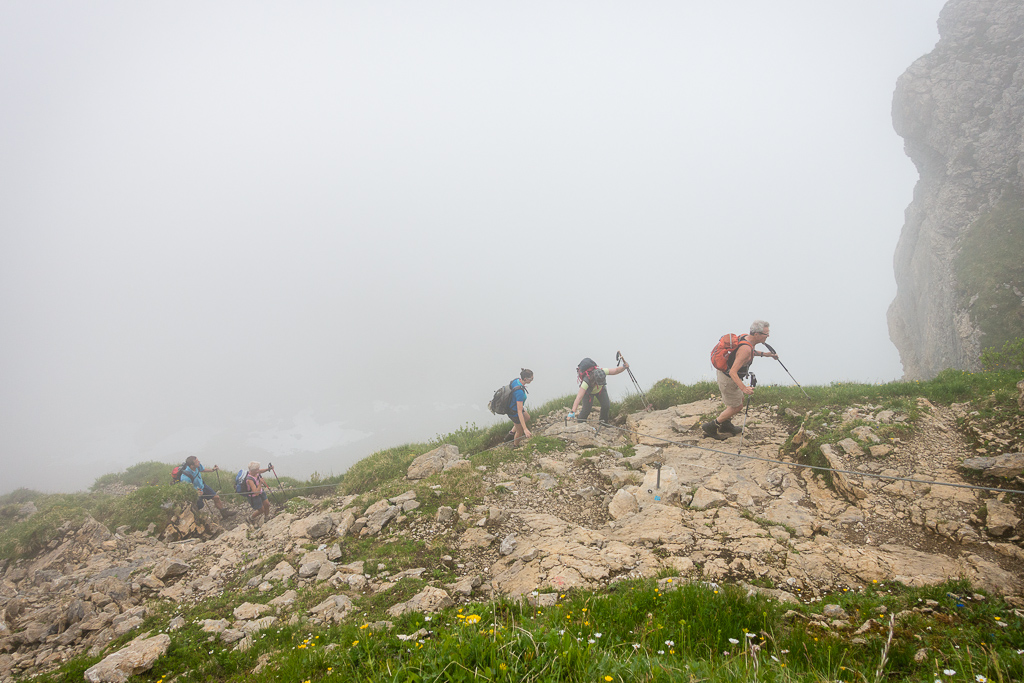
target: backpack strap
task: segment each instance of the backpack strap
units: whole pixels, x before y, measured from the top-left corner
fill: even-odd
[[[749,339],[749,335],[745,334],[737,336],[737,347],[728,355],[728,370],[731,371],[733,365],[740,346],[745,345],[750,346],[752,353],[754,349],[754,344]],[[741,378],[745,378],[746,372],[741,369],[739,373]],[[751,361],[754,359],[752,354]]]
[[[521,378],[515,378],[509,382],[509,388],[514,392],[520,389],[524,391],[524,393],[529,394],[526,385],[521,380]],[[520,387],[517,388],[512,385],[518,380],[520,381]]]

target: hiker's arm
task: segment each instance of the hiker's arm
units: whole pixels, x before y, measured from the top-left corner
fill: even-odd
[[[777,360],[778,358],[777,354],[772,352],[755,352],[755,355],[759,357],[765,357],[772,358]]]
[[[738,369],[743,367],[751,361],[753,354],[753,349],[747,345],[743,345],[738,349],[733,363],[729,373],[730,376],[743,393],[749,395],[753,393],[754,389],[744,384],[738,375]]]
[[[619,374],[624,371],[629,367],[628,363],[624,363],[624,365],[611,368],[605,369],[606,375],[615,375]]]
[[[573,404],[571,412],[576,413],[580,403],[589,387],[586,383],[583,383],[580,388],[576,397]]]
[[[518,416],[524,432],[524,435],[528,437],[532,435],[530,431],[526,425],[526,419],[524,416],[524,412],[523,401],[517,401],[517,406]]]

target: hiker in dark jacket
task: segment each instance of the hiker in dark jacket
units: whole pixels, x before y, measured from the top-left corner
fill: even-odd
[[[754,347],[765,342],[770,334],[770,324],[762,320],[756,320],[750,324],[750,334],[743,336],[727,373],[716,368],[718,384],[726,407],[715,420],[711,420],[700,425],[707,436],[719,440],[724,440],[743,431],[731,422],[731,418],[742,410],[745,397],[754,393],[754,388],[743,383],[743,379],[747,377],[749,367],[755,357],[765,357],[778,358],[775,353],[756,351]]]
[[[513,423],[513,446],[519,445],[522,439],[533,436],[526,424],[530,417],[529,413],[523,408],[527,395],[525,386],[533,381],[534,375],[533,371],[523,368],[518,379],[513,380],[509,386],[513,390],[508,407],[507,414]]]
[[[202,473],[205,469],[196,456],[190,456],[185,460],[186,467],[181,473],[181,480],[191,483],[199,494],[197,508],[202,509],[205,500],[212,500],[215,506],[221,513],[223,517],[231,517],[236,513],[226,506],[222,501],[216,491],[204,483]],[[210,471],[218,471],[220,467],[215,465]]]
[[[629,364],[623,359],[624,365],[610,368],[598,368],[595,362],[589,358],[584,358],[577,367],[577,378],[580,388],[574,402],[568,419],[576,418],[582,421],[586,420],[592,408],[593,398],[597,398],[601,406],[600,415],[600,422],[608,425],[610,418],[610,400],[605,381],[606,376],[619,374],[628,368]],[[582,402],[582,408],[577,412]]]

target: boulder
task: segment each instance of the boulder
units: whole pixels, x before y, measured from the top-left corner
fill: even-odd
[[[329,562],[326,552],[317,550],[307,553],[299,562],[300,566],[298,572],[299,578],[309,578],[317,575],[320,569],[324,564]]]
[[[259,618],[262,615],[275,610],[273,606],[266,604],[245,602],[234,608],[233,613],[234,617],[239,620],[250,620]]]
[[[636,513],[639,508],[636,497],[625,489],[619,489],[615,494],[612,500],[609,504],[609,514],[613,519],[618,520]]]
[[[86,670],[84,678],[92,683],[126,683],[130,676],[138,675],[151,669],[156,660],[166,652],[170,644],[170,637],[166,634],[160,634],[150,638],[142,636],[132,641],[124,648],[106,657],[102,661]]]
[[[263,579],[267,581],[288,579],[296,574],[296,570],[286,561],[282,561],[277,564],[274,569],[264,575]]]
[[[501,542],[499,549],[499,553],[504,556],[512,554],[515,550],[518,544],[518,542],[514,533],[509,533]]]
[[[352,600],[344,595],[335,595],[329,597],[314,607],[309,610],[309,613],[322,619],[326,622],[340,623],[354,606]]]
[[[451,606],[454,604],[447,592],[439,588],[428,586],[408,601],[394,605],[386,611],[389,616],[398,617],[409,612],[436,612]]]
[[[152,572],[152,576],[162,582],[166,582],[168,579],[180,576],[188,572],[191,565],[174,558],[166,558],[157,563]]]
[[[93,582],[92,588],[95,592],[103,594],[122,608],[130,604],[130,585],[115,576],[106,576]],[[93,602],[97,602],[94,598]]]
[[[963,467],[967,469],[981,472],[989,476],[1008,478],[1013,478],[1024,474],[1024,453],[1012,453],[991,457],[976,457],[968,458],[963,461]]]
[[[278,620],[278,618],[274,616],[265,616],[244,623],[242,629],[245,633],[249,634],[264,630],[274,625]]]
[[[411,480],[419,480],[439,473],[460,464],[469,462],[460,458],[458,447],[450,444],[445,444],[414,459],[407,471],[407,478]]]
[[[497,537],[478,527],[473,527],[464,532],[460,541],[460,549],[466,550],[476,548],[487,548]]]
[[[1001,536],[1012,534],[1021,520],[1016,516],[1014,507],[994,499],[986,501],[986,531],[993,536]]]
[[[360,532],[360,536],[377,536],[389,522],[399,516],[401,512],[401,508],[397,506],[390,506],[382,510],[377,511],[368,517],[366,524]]]
[[[334,524],[334,520],[328,512],[298,520],[292,524],[291,531],[294,536],[304,536],[313,539],[320,538],[329,534],[333,528]]]

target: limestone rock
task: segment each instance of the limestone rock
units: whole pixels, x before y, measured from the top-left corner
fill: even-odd
[[[283,580],[296,575],[296,570],[286,561],[283,560],[275,566],[275,568],[263,576],[264,581]]]
[[[166,558],[158,563],[153,570],[152,575],[157,579],[164,582],[168,579],[183,575],[189,571],[190,567],[186,562],[182,562],[173,558]]]
[[[313,539],[320,538],[330,533],[334,525],[334,521],[330,514],[324,513],[325,514],[314,515],[295,521],[291,526],[291,532],[293,536],[304,536]]]
[[[483,548],[490,546],[497,537],[489,533],[481,528],[475,527],[467,530],[461,537],[460,544],[460,549]]]
[[[504,556],[510,555],[516,549],[518,542],[514,533],[510,533],[502,540],[499,549],[499,553]]]
[[[986,531],[993,536],[1004,536],[1012,533],[1021,520],[1016,516],[1013,506],[1012,506],[994,499],[986,501]]]
[[[151,638],[141,636],[120,650],[106,657],[102,661],[86,670],[84,678],[91,683],[126,683],[129,677],[140,674],[151,669],[156,660],[166,652],[170,644],[170,637],[166,634],[160,634]]]
[[[451,444],[446,444],[419,456],[411,463],[407,471],[407,478],[411,480],[419,480],[433,475],[461,464],[469,464],[460,458],[458,447]]]
[[[354,607],[352,600],[344,595],[335,595],[328,598],[309,610],[309,613],[320,617],[326,622],[340,623]]]
[[[854,439],[850,438],[847,438],[840,441],[837,445],[842,448],[846,455],[853,457],[858,457],[863,455],[864,451]]]
[[[377,536],[381,531],[389,522],[398,517],[401,512],[401,508],[397,506],[390,506],[368,516],[367,522],[365,526],[360,532],[360,536]]]
[[[1011,453],[992,457],[976,457],[968,458],[963,461],[963,467],[968,469],[982,472],[989,476],[1011,478],[1024,475],[1024,453]]]
[[[408,601],[394,605],[386,611],[389,616],[398,617],[409,612],[436,612],[451,606],[453,602],[447,592],[439,588],[428,586]]]
[[[726,496],[720,492],[711,490],[701,486],[696,490],[690,503],[690,507],[698,509],[706,509],[726,501]]]
[[[612,518],[617,520],[636,513],[639,508],[636,497],[625,489],[619,489],[615,494],[609,506],[609,513]]]
[[[267,604],[246,602],[234,608],[233,614],[236,619],[243,620],[250,620],[259,618],[263,614],[273,611],[273,607]]]
[[[1009,308],[1001,316],[1005,321],[1022,302],[1009,289],[1000,297],[987,292],[960,293],[969,283],[957,279],[965,262],[965,237],[980,219],[984,221],[1013,207],[1024,186],[1024,168],[1020,163],[1020,142],[1024,137],[1024,81],[1019,74],[1024,55],[1020,37],[1024,31],[1024,17],[1019,0],[958,0],[947,3],[938,17],[939,40],[931,52],[915,61],[897,80],[892,107],[893,127],[904,140],[904,147],[920,174],[893,259],[898,291],[888,311],[889,336],[899,351],[905,379],[930,379],[943,369],[977,370],[984,330],[981,329],[982,310],[998,304]],[[984,245],[985,250],[1000,249],[999,242]],[[977,295],[988,296],[975,304]]]

